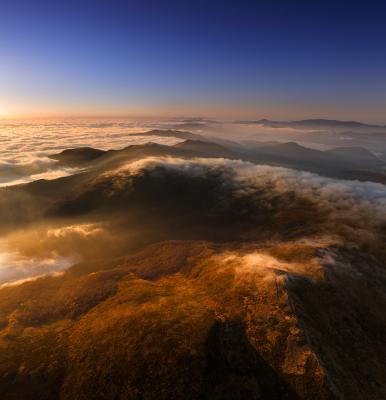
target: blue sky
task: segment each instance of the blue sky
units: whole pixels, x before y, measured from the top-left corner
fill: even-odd
[[[198,1],[114,1],[100,0],[86,1],[0,0],[0,113],[41,115],[48,114],[163,114],[213,114],[274,117],[326,117],[359,118],[371,121],[386,121],[386,5],[383,1],[250,1],[246,0]]]

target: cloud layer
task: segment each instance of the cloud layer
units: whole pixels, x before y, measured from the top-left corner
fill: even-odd
[[[141,144],[151,141],[166,144],[174,144],[180,142],[180,139],[154,136],[141,136],[140,133],[162,125],[152,122],[122,122],[118,120],[101,122],[89,120],[61,121],[43,122],[35,121],[19,123],[0,123],[0,144],[1,148],[0,161],[0,187],[33,181],[39,179],[50,179],[71,174],[73,170],[58,168],[57,163],[46,156],[69,148],[82,147],[92,147],[105,150],[112,149],[119,149],[132,144]]]
[[[234,195],[239,196],[257,196],[264,197],[268,200],[272,200],[277,196],[293,193],[316,204],[326,214],[326,218],[351,224],[357,228],[369,229],[386,226],[386,186],[378,183],[342,180],[323,177],[316,174],[279,167],[252,164],[252,163],[234,160],[218,159],[197,159],[189,160],[167,157],[150,157],[138,161],[132,162],[102,176],[111,179],[115,188],[124,185],[128,176],[137,175],[146,170],[152,170],[159,174],[158,168],[195,177],[204,177],[211,172],[216,172],[221,180],[224,187],[231,188]]]
[[[69,257],[55,257],[36,259],[24,256],[15,251],[8,251],[3,248],[0,252],[0,288],[6,285],[13,285],[23,283],[27,280],[29,280],[49,274],[54,274],[63,271],[74,263],[76,259]]]

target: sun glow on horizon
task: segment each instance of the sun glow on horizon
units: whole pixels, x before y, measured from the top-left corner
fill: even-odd
[[[9,116],[9,115],[8,111],[1,106],[0,107],[0,118],[4,118],[8,116]]]

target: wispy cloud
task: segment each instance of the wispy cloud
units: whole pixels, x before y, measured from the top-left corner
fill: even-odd
[[[54,274],[63,271],[76,262],[76,257],[65,257],[52,254],[50,256],[38,258],[25,256],[16,250],[10,248],[5,240],[0,240],[0,287],[6,284],[9,285],[28,280],[49,274]]]

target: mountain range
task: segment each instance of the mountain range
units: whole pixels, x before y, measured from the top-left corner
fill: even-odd
[[[136,146],[130,146],[121,150],[104,151],[87,148],[70,149],[50,157],[59,161],[62,165],[75,166],[94,161],[98,158],[100,162],[121,156],[128,157],[166,155],[184,157],[219,157],[231,159],[289,167],[318,173],[328,176],[350,179],[368,180],[379,182],[386,182],[385,166],[386,162],[363,147],[340,147],[325,151],[316,150],[305,147],[293,142],[262,142],[250,140],[239,143],[213,138],[208,139],[199,135],[194,135],[195,139],[188,139],[173,146],[169,146],[152,143]],[[164,135],[181,138],[188,135],[184,132],[167,131]]]
[[[386,126],[370,124],[354,121],[347,121],[324,119],[310,119],[290,121],[277,121],[265,119],[261,119],[259,120],[250,120],[238,121],[238,123],[245,124],[254,124],[261,125],[269,127],[277,128],[284,127],[292,127],[308,129],[351,129],[355,130],[356,129],[367,129],[369,128],[386,130]]]

